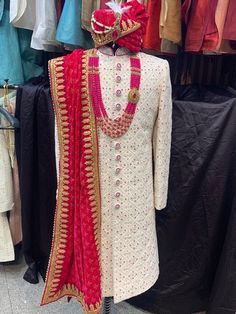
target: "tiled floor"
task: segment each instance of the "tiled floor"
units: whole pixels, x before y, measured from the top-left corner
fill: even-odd
[[[22,260],[18,264],[12,265],[0,265],[0,314],[71,314],[83,314],[80,305],[75,300],[71,300],[69,304],[65,299],[43,307],[40,307],[40,302],[44,283],[40,279],[40,283],[35,285],[30,284],[23,280],[23,274],[25,273],[26,267]],[[150,314],[148,313],[133,307],[124,302],[117,305],[112,305],[111,314]],[[205,314],[203,313],[195,313],[198,314]]]
[[[41,307],[39,305],[41,297],[43,286],[42,279],[38,285],[32,285],[24,281],[22,278],[25,271],[26,267],[23,262],[16,265],[0,265],[0,314],[39,314],[43,313],[52,314],[81,314],[83,313],[80,306],[77,302],[73,300],[68,304],[66,300],[62,300],[56,303],[47,306]],[[127,303],[121,303],[121,304],[114,306],[113,305],[112,314],[142,314],[146,313],[128,305]]]

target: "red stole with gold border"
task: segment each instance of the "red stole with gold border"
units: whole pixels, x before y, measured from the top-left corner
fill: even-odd
[[[55,301],[65,296],[76,297],[82,305],[86,314],[99,313],[101,308],[101,276],[99,256],[100,252],[100,194],[98,164],[98,146],[95,120],[88,92],[88,58],[92,51],[75,50],[71,55],[51,60],[49,66],[52,96],[55,110],[58,132],[60,156],[58,196],[54,227],[53,241],[45,288],[42,300],[42,305]]]

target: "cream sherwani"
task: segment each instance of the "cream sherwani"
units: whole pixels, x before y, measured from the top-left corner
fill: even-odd
[[[133,122],[127,133],[120,138],[113,139],[104,134],[102,130],[98,130],[101,194],[102,205],[101,214],[102,227],[101,232],[101,241],[102,293],[103,297],[113,296],[116,303],[140,294],[149,289],[157,281],[159,274],[159,262],[157,241],[155,225],[155,209],[163,209],[166,205],[167,197],[171,140],[172,116],[171,88],[168,62],[161,59],[139,52],[141,63],[141,75],[140,96]],[[110,48],[105,47],[98,51],[100,66],[100,76],[103,101],[109,116],[113,119],[121,115],[123,110],[127,104],[127,98],[130,86],[130,55],[126,49],[119,48],[114,57]]]

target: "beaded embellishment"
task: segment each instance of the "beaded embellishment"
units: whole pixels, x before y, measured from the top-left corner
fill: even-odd
[[[112,138],[118,138],[124,135],[128,130],[132,123],[135,114],[138,101],[140,97],[139,90],[141,78],[141,65],[139,57],[130,57],[131,74],[130,85],[130,90],[128,94],[128,103],[121,116],[113,120],[109,117],[104,105],[102,98],[100,78],[99,65],[99,58],[96,54],[89,57],[89,72],[88,76],[89,82],[89,91],[91,100],[98,125],[106,135]]]

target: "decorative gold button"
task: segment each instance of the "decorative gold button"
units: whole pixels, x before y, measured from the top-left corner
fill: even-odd
[[[139,100],[140,96],[139,90],[136,88],[132,88],[129,92],[128,97],[128,101],[134,104],[137,104]]]

